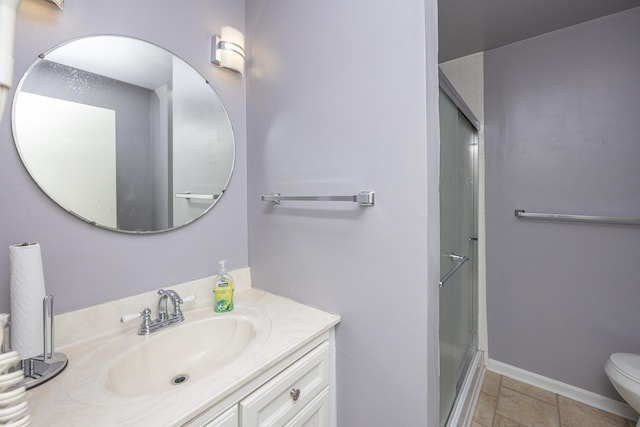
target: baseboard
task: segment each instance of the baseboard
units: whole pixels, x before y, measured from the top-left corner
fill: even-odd
[[[488,370],[517,380],[594,407],[620,416],[628,419],[637,420],[638,415],[629,405],[589,391],[534,373],[516,367],[505,363],[490,359],[489,361]]]

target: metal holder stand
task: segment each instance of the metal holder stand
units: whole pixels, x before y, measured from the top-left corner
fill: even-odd
[[[68,363],[68,359],[64,353],[54,353],[53,335],[54,327],[53,304],[53,295],[47,295],[43,300],[43,354],[37,357],[21,360],[20,367],[24,373],[24,380],[16,386],[18,387],[23,386],[29,389],[37,386],[53,378],[65,369]]]

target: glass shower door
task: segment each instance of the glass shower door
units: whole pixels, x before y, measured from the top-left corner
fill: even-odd
[[[440,195],[441,283],[439,299],[440,319],[440,425],[445,426],[470,362],[477,349],[476,318],[477,293],[476,278],[476,189],[477,139],[475,129],[445,93],[440,90]]]

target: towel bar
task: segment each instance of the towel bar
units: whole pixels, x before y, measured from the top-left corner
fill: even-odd
[[[596,223],[620,225],[640,225],[640,219],[632,218],[611,217],[565,214],[541,213],[527,212],[521,209],[516,209],[514,213],[517,218],[525,218],[546,220],[569,221],[577,222]]]
[[[355,202],[364,207],[370,207],[375,205],[375,191],[364,190],[357,194],[350,196],[284,196],[278,193],[275,193],[271,195],[263,195],[261,198],[262,201],[270,201],[275,204],[279,204],[283,201],[340,201]]]

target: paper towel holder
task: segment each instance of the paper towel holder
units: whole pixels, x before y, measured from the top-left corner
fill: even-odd
[[[17,387],[23,386],[29,389],[37,386],[46,382],[54,377],[64,370],[68,364],[68,359],[65,354],[54,352],[54,343],[53,339],[54,331],[53,300],[53,295],[47,295],[43,300],[43,351],[42,355],[31,358],[21,360],[19,367],[24,371],[24,379]]]

